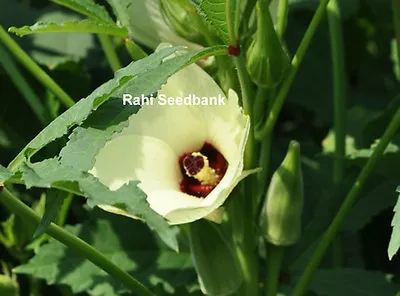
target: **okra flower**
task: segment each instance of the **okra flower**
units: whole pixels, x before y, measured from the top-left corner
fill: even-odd
[[[179,224],[191,222],[213,214],[221,207],[237,183],[251,172],[243,170],[243,155],[249,131],[249,117],[243,114],[238,104],[238,96],[231,89],[224,105],[160,105],[156,103],[152,105],[143,105],[139,112],[129,118],[129,126],[111,140],[100,150],[91,173],[113,191],[133,180],[140,180],[139,186],[146,194],[150,207],[168,220],[170,224]],[[223,92],[210,76],[197,65],[190,65],[172,76],[157,94],[168,97],[183,98],[193,94],[199,97],[213,97],[224,96]],[[126,215],[130,214],[109,205],[101,205],[103,209],[116,213]]]

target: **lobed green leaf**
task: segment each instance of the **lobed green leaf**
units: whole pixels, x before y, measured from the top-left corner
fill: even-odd
[[[92,111],[95,110],[115,93],[117,89],[137,75],[145,72],[154,70],[162,63],[163,59],[175,52],[180,47],[171,47],[159,51],[146,58],[130,64],[116,73],[114,78],[105,83],[99,87],[91,94],[87,97],[81,100],[54,120],[33,139],[19,154],[10,164],[8,167],[11,171],[16,171],[25,160],[25,158],[29,158],[42,148],[54,140],[63,136],[72,127],[81,123],[86,120]],[[127,76],[128,80],[124,80]],[[151,84],[151,80],[147,82]]]
[[[400,194],[399,196],[397,202],[394,208],[395,213],[391,224],[393,228],[388,248],[388,254],[390,261],[393,257],[398,251],[400,247]],[[399,185],[396,191],[400,193],[400,186]]]
[[[166,82],[167,78],[184,66],[219,48],[223,51],[225,47],[216,47],[199,51],[190,52],[167,60],[161,64],[153,71],[148,71],[139,76],[132,78],[132,82],[125,83],[121,88],[114,93],[112,98],[92,115],[85,123],[82,127],[76,128],[70,137],[70,140],[60,153],[61,158],[61,162],[72,166],[83,171],[87,171],[93,167],[95,158],[98,152],[114,134],[119,132],[128,125],[128,117],[137,112],[139,108],[138,106],[123,106],[119,98],[122,94],[127,93],[137,96],[154,93]],[[116,73],[116,78],[129,76],[130,72],[125,68]]]
[[[151,232],[140,222],[120,216],[114,215],[99,211],[94,211],[89,220],[82,224],[74,226],[67,226],[66,229],[73,234],[78,236],[90,244],[122,269],[130,273],[136,278],[147,286],[154,286],[161,282],[173,287],[173,289],[196,280],[190,254],[185,252],[179,253],[161,250],[157,245]],[[64,284],[70,286],[74,294],[86,291],[91,295],[97,295],[101,291],[107,291],[107,295],[121,295],[124,291],[120,284],[96,266],[55,240],[51,240],[49,243],[40,247],[37,254],[27,263],[19,266],[14,269],[16,273],[29,275],[46,280],[48,284]],[[159,281],[154,281],[155,277]]]
[[[62,6],[64,6],[81,14],[88,16],[88,17],[98,21],[112,24],[114,23],[112,19],[104,7],[95,3],[94,1],[88,0],[50,0]]]
[[[141,9],[145,14],[145,9],[144,4],[141,3],[143,1],[139,1],[140,3],[136,3],[134,4],[135,1],[129,0],[107,0],[107,1],[110,5],[112,7],[113,11],[121,25],[126,28],[131,28],[131,22],[133,22],[137,21],[130,16],[130,13],[132,9]],[[150,24],[143,24],[144,26],[148,26]]]
[[[128,33],[127,29],[119,27],[114,24],[105,23],[97,22],[87,19],[85,20],[64,22],[60,23],[50,22],[38,22],[31,26],[24,26],[19,28],[15,27],[11,27],[8,31],[16,34],[21,37],[31,34],[39,33],[70,32],[93,33],[104,34],[120,36],[125,37]]]
[[[11,171],[4,167],[0,165],[0,184],[2,184],[10,178],[12,177],[13,173]]]
[[[165,219],[152,210],[146,200],[146,196],[137,186],[138,182],[132,182],[123,186],[115,191],[111,191],[96,178],[86,172],[74,168],[62,163],[58,159],[54,158],[35,163],[24,163],[21,168],[22,176],[27,188],[33,187],[56,188],[59,182],[63,182],[78,183],[80,192],[84,195],[88,197],[90,206],[105,205],[113,206],[124,211],[133,217],[145,220],[149,227],[153,229],[159,234],[161,239],[171,248],[178,251],[178,243],[176,237],[178,228],[169,226]],[[43,221],[43,225],[40,226],[42,232],[46,225],[50,222],[56,210],[58,213],[58,208],[56,208],[48,213],[48,217]],[[55,202],[55,207],[59,203]]]
[[[73,168],[66,165],[61,165],[58,159],[54,158],[50,159],[47,159],[41,162],[33,163],[26,162],[21,166],[22,178],[24,181],[27,188],[35,187],[50,188],[52,184],[58,181],[78,181],[86,177],[86,174],[80,171],[74,170]]]
[[[92,168],[97,153],[114,134],[121,131],[128,123],[128,117],[137,112],[139,107],[123,106],[121,98],[122,94],[127,93],[137,96],[156,92],[167,80],[173,74],[186,65],[210,55],[225,53],[226,47],[221,46],[185,53],[168,59],[164,59],[182,47],[169,47],[161,50],[148,57],[131,64],[115,73],[115,77],[97,89],[88,97],[80,101],[56,119],[34,139],[24,149],[9,166],[15,171],[19,170],[22,174],[22,179],[28,188],[32,187],[57,188],[89,197],[92,205],[104,204],[118,207],[126,211],[131,216],[143,218],[151,228],[155,229],[166,244],[177,251],[178,247],[176,236],[176,228],[170,227],[166,221],[151,209],[145,199],[145,194],[133,183],[126,185],[116,191],[111,191],[87,172]],[[47,159],[41,162],[33,163],[29,161],[30,157],[40,149],[52,141],[64,135],[75,124],[80,124],[70,136],[70,140],[60,153],[60,158]],[[89,117],[93,110],[99,111],[94,113]]]
[[[230,43],[230,39],[227,22],[226,9],[226,0],[203,0],[199,6],[200,10],[200,14],[205,18],[206,22],[210,24],[214,29],[218,35],[223,41],[226,45]]]

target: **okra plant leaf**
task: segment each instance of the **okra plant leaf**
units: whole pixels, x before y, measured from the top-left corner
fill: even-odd
[[[228,20],[234,23],[233,27],[236,33],[236,24],[238,24],[238,20],[236,20],[236,16],[238,12],[236,12],[236,1],[231,1],[232,5],[229,12],[227,11],[226,2],[225,0],[202,0],[199,6],[200,13],[216,32],[225,44],[229,44],[233,41],[230,38],[230,33],[228,30]],[[229,14],[230,19],[228,19],[227,14]]]
[[[2,184],[10,178],[13,174],[11,171],[4,167],[0,165],[0,184]]]
[[[185,252],[177,253],[160,249],[157,245],[151,232],[141,223],[132,219],[95,210],[90,219],[81,224],[74,226],[67,226],[66,230],[86,241],[114,263],[147,286],[156,286],[160,282],[174,289],[196,281],[190,254]],[[28,263],[15,267],[14,272],[21,274],[28,274],[46,280],[48,284],[64,284],[70,286],[74,294],[86,291],[91,295],[99,295],[98,292],[104,290],[109,291],[108,295],[120,295],[126,290],[119,282],[108,275],[103,271],[64,245],[54,240],[50,240],[50,242],[40,247],[38,252]],[[129,228],[129,233],[125,232]]]
[[[87,20],[72,21],[59,23],[53,22],[38,22],[31,26],[24,26],[19,28],[15,27],[9,28],[9,32],[15,33],[17,35],[21,37],[31,34],[38,33],[73,32],[93,33],[113,35],[124,37],[128,34],[127,29],[119,27],[114,24],[102,23],[86,19]]]
[[[115,191],[111,191],[96,178],[86,172],[74,168],[60,162],[56,157],[52,159],[47,159],[41,162],[33,163],[24,163],[21,168],[22,177],[28,189],[29,187],[59,188],[60,182],[79,183],[79,192],[89,199],[89,205],[93,207],[99,205],[109,205],[119,209],[132,217],[146,221],[149,227],[157,232],[161,239],[172,249],[178,251],[178,243],[176,237],[178,233],[177,227],[169,226],[165,219],[151,209],[146,200],[146,195],[137,186],[137,182],[132,182],[123,186]],[[51,219],[52,214],[49,213]],[[44,221],[44,225],[48,222]]]
[[[42,148],[51,142],[67,133],[70,128],[81,123],[88,118],[92,111],[96,109],[111,97],[115,97],[122,96],[123,93],[129,93],[133,95],[149,94],[157,91],[166,81],[170,76],[186,65],[195,62],[200,59],[210,55],[224,53],[224,47],[213,47],[186,53],[164,61],[164,59],[183,47],[168,47],[160,50],[145,58],[130,64],[124,68],[116,72],[115,77],[102,85],[87,97],[81,100],[53,121],[34,138],[19,154],[9,166],[10,170],[15,171],[24,162],[25,158],[29,158]]]
[[[134,78],[132,82],[128,82],[115,91],[112,98],[89,117],[82,127],[76,128],[70,137],[70,140],[60,153],[61,158],[61,162],[73,166],[78,169],[86,171],[92,168],[94,163],[94,158],[107,141],[116,133],[121,131],[128,123],[129,116],[137,112],[138,106],[124,106],[121,101],[122,94],[127,93],[132,94],[132,96],[139,96],[143,94],[147,95],[156,92],[166,82],[167,78],[176,72],[185,65],[192,62],[212,50],[221,48],[223,51],[224,47],[215,47],[203,50],[190,52],[167,60],[153,70],[143,73]],[[124,68],[116,73],[116,78],[129,76],[129,72]]]
[[[95,3],[94,1],[88,0],[51,0],[54,2],[62,6],[64,6],[79,13],[87,16],[93,19],[98,21],[112,24],[114,23],[112,19],[104,7]]]
[[[66,165],[61,165],[57,158],[53,158],[51,159],[47,159],[41,162],[34,163],[26,162],[21,166],[22,178],[27,188],[35,187],[50,188],[53,183],[60,181],[72,181],[70,182],[78,181],[82,179],[86,176],[83,172],[76,170]]]
[[[80,181],[80,186],[83,192],[87,194],[89,198],[88,202],[89,206],[94,206],[104,204],[113,206],[126,212],[131,216],[144,220],[150,228],[157,232],[161,239],[171,248],[176,251],[178,251],[178,244],[177,240],[178,228],[169,225],[164,218],[159,215],[150,208],[146,200],[146,194],[137,187],[138,182],[131,182],[122,186],[122,187],[115,191],[110,190],[97,179],[93,177],[89,177]]]
[[[128,125],[128,118],[139,110],[139,106],[122,106],[120,98],[111,98],[105,103],[88,118],[82,126],[76,128],[69,137],[70,139],[64,148],[60,151],[61,163],[66,164],[83,171],[88,171],[93,167],[95,158],[98,152],[112,136],[114,134],[119,132]]]
[[[388,248],[388,254],[390,261],[393,257],[398,251],[400,247],[400,194],[399,196],[397,202],[394,208],[395,213],[391,224],[393,228]],[[397,192],[399,192],[400,193],[400,186],[397,187]]]
[[[116,73],[114,78],[96,90],[88,97],[79,102],[55,120],[36,137],[20,155],[19,166],[24,181],[27,187],[64,188],[78,183],[83,196],[88,196],[93,205],[103,204],[116,206],[128,212],[130,216],[140,217],[147,222],[150,227],[156,231],[167,245],[176,250],[178,249],[176,237],[176,228],[172,227],[160,216],[150,209],[145,199],[145,194],[137,188],[135,182],[117,191],[111,191],[88,173],[100,148],[107,142],[114,133],[118,132],[127,125],[129,116],[137,112],[138,107],[123,106],[120,98],[125,92],[136,96],[156,92],[166,82],[167,78],[186,65],[211,54],[225,52],[225,46],[185,53],[164,61],[162,60],[180,48],[169,47],[161,50],[149,57],[127,66]],[[68,143],[60,154],[60,158],[54,158],[35,163],[24,160],[51,141],[63,135],[73,125],[82,123],[90,115],[91,111],[98,109],[99,113],[95,112],[81,127],[76,128],[72,134]],[[112,95],[114,98],[102,106]],[[18,169],[15,160],[12,166]]]

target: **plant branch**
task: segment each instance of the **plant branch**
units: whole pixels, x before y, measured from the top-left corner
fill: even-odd
[[[327,11],[331,49],[331,56],[333,72],[333,88],[334,110],[335,151],[333,178],[335,197],[341,197],[341,186],[345,170],[345,156],[346,158],[345,144],[346,132],[345,127],[347,119],[346,100],[346,75],[344,61],[344,52],[342,32],[340,10],[339,5],[337,0],[331,0],[327,7]],[[342,260],[342,253],[340,239],[339,237],[333,244],[333,261],[334,267],[340,267]]]
[[[116,278],[138,295],[143,296],[156,296],[138,281],[113,263],[86,242],[75,236],[51,222],[46,232],[52,237],[74,250],[97,266]],[[34,211],[27,206],[16,197],[7,189],[3,187],[0,187],[0,203],[1,203],[12,212],[21,217],[26,223],[30,223],[36,226],[40,221],[40,217],[34,213]]]
[[[20,72],[18,68],[13,59],[2,45],[0,43],[0,63],[13,82],[15,86],[23,96],[30,107],[44,127],[46,123],[45,110],[40,100],[32,88]]]
[[[115,72],[123,67],[122,66],[119,59],[111,40],[109,36],[103,34],[99,34],[97,35],[99,39],[99,40],[105,54],[107,60],[110,66],[113,71],[114,72]]]
[[[264,284],[265,286],[265,296],[276,296],[278,291],[279,283],[279,278],[281,267],[282,262],[284,254],[285,248],[281,246],[277,246],[267,243],[266,274],[266,279]]]
[[[279,3],[277,21],[277,32],[278,36],[282,38],[286,29],[288,13],[288,8],[289,0],[280,0]]]
[[[334,117],[335,143],[335,154],[334,181],[334,185],[339,185],[342,181],[344,173],[344,163],[346,154],[345,147],[345,138],[346,134],[345,127],[347,110],[346,109],[346,77],[344,61],[344,54],[343,39],[341,30],[341,20],[339,8],[337,0],[331,0],[327,8],[330,33],[333,74]]]
[[[397,61],[398,67],[400,70],[400,65],[399,67],[400,61],[400,2],[397,0],[392,0],[393,20],[394,27],[395,33],[395,37],[397,53]]]
[[[19,61],[22,65],[26,67],[36,79],[40,81],[43,85],[52,91],[60,100],[66,107],[71,107],[75,103],[71,97],[40,67],[9,35],[3,28],[4,27],[0,26],[0,40]]]

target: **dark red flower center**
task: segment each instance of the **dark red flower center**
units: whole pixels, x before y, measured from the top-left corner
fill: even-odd
[[[182,175],[182,179],[180,183],[180,190],[185,193],[201,198],[205,198],[219,183],[224,176],[228,167],[228,163],[222,154],[212,145],[208,143],[204,143],[203,147],[198,151],[185,153],[179,156],[178,160]]]

